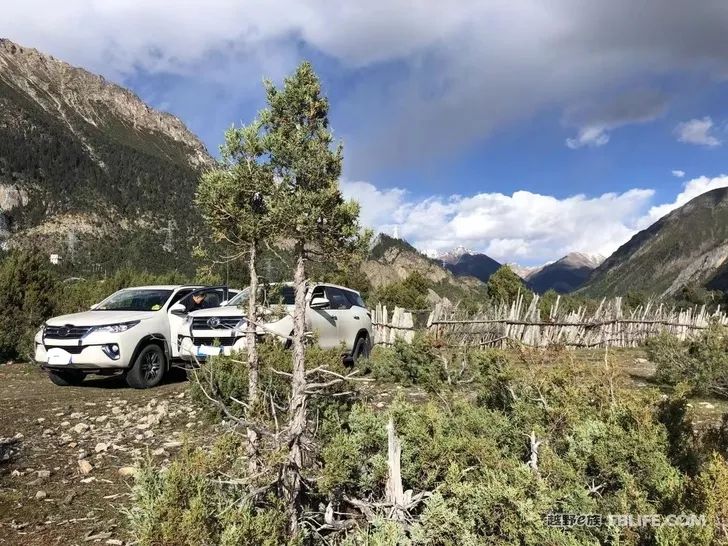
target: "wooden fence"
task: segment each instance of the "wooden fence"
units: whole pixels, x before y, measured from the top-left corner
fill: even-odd
[[[585,307],[562,312],[559,298],[545,316],[541,316],[540,299],[537,295],[527,304],[522,296],[510,305],[504,304],[486,309],[473,316],[467,316],[455,306],[444,300],[436,305],[423,328],[445,343],[461,345],[502,346],[514,343],[537,347],[560,345],[571,347],[632,347],[642,344],[649,338],[665,332],[684,340],[708,327],[711,321],[728,326],[728,315],[719,309],[711,313],[704,306],[687,309],[677,309],[658,302],[652,302],[627,312],[623,307],[621,298],[603,300],[596,310],[590,311]],[[375,343],[390,344],[398,337],[411,341],[415,331],[412,313],[396,307],[389,317],[386,307],[378,306],[372,313]]]

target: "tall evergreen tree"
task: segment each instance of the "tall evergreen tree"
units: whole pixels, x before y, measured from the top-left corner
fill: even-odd
[[[261,245],[277,234],[271,211],[271,201],[275,186],[270,165],[260,159],[264,154],[260,122],[256,121],[250,125],[237,128],[233,127],[225,133],[225,141],[221,148],[221,159],[218,167],[204,174],[198,188],[197,201],[216,241],[232,248],[232,254],[226,258],[232,260],[248,255],[249,291],[247,306],[246,346],[248,363],[248,410],[251,415],[259,402],[259,368],[256,331],[258,321],[257,302],[258,283],[257,258]],[[253,429],[248,429],[250,464],[254,467],[257,439]]]
[[[267,87],[268,109],[261,115],[266,128],[266,145],[275,177],[278,182],[274,211],[283,239],[290,242],[293,248],[295,298],[292,367],[292,386],[288,430],[289,455],[284,482],[289,504],[291,530],[295,533],[298,528],[298,513],[301,488],[302,447],[301,442],[307,423],[307,404],[305,358],[306,267],[310,259],[332,261],[361,249],[362,242],[358,220],[359,204],[343,199],[338,182],[342,165],[342,145],[334,146],[328,118],[329,103],[322,93],[321,84],[310,63],[304,61],[280,89],[268,82]]]

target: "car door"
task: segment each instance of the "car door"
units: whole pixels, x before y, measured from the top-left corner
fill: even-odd
[[[170,342],[172,357],[179,357],[179,352],[178,337],[182,332],[183,326],[190,309],[193,305],[192,300],[193,296],[198,295],[204,296],[204,308],[210,308],[218,306],[228,298],[228,291],[227,287],[221,286],[214,287],[184,288],[178,291],[168,304],[167,311],[170,329]],[[175,303],[180,303],[185,306],[188,310],[184,312],[171,312],[170,309]]]
[[[352,303],[345,291],[337,287],[327,286],[326,293],[331,304],[331,313],[335,318],[337,325],[337,334],[339,344],[343,343],[347,351],[352,351],[355,339],[360,327],[360,317],[352,308]]]
[[[317,335],[319,345],[324,348],[335,348],[339,343],[337,323],[337,317],[333,314],[329,306],[322,309],[313,309],[309,306],[314,298],[327,298],[325,287],[321,285],[317,285],[312,288],[311,292],[307,298],[306,316],[307,330],[313,331]]]

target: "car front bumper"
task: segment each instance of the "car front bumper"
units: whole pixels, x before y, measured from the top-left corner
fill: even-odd
[[[236,352],[245,350],[247,343],[245,335],[238,337],[223,338],[220,344],[221,338],[180,336],[178,341],[179,353],[179,357],[187,362],[204,361],[210,356],[220,355],[224,355],[228,356]]]
[[[34,360],[45,368],[103,370],[124,369],[130,366],[133,353],[136,348],[137,336],[133,335],[101,333],[91,334],[81,339],[51,339],[45,338],[39,333],[35,339],[35,351]]]

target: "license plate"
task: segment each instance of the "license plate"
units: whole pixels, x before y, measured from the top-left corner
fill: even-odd
[[[198,349],[198,355],[203,356],[215,356],[220,355],[222,351],[222,347],[216,346],[201,345]]]
[[[47,356],[48,358],[47,363],[50,365],[67,365],[71,363],[71,355],[65,351],[57,348],[53,348],[48,351]]]

